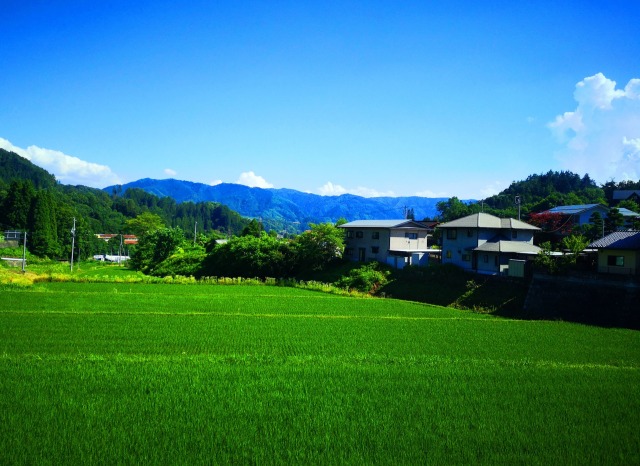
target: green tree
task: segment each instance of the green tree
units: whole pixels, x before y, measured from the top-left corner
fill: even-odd
[[[143,212],[142,214],[138,215],[134,218],[126,221],[125,224],[128,231],[140,238],[146,234],[163,228],[165,225],[164,221],[159,215],[148,212]]]
[[[295,270],[296,256],[291,241],[276,238],[263,233],[259,238],[251,235],[232,238],[227,243],[215,245],[205,260],[202,273],[209,276],[230,277],[243,277],[247,278],[258,277],[291,277]]]
[[[469,206],[461,201],[457,197],[453,197],[445,201],[441,201],[436,204],[436,207],[439,213],[440,220],[444,222],[450,221],[472,214],[471,210]]]
[[[541,250],[537,255],[534,261],[535,265],[553,275],[558,273],[559,269],[559,264],[558,260],[554,257],[554,253],[552,244],[548,241],[539,244]]]
[[[14,180],[10,185],[0,213],[0,223],[9,228],[26,229],[28,225],[30,213],[36,193],[33,184],[30,180]]]
[[[322,223],[320,224],[310,224],[311,229],[298,236],[295,241],[297,247],[299,264],[301,269],[316,270],[321,270],[341,256],[344,249],[344,230],[335,226],[331,223]]]
[[[141,271],[146,274],[153,274],[155,268],[174,253],[182,245],[185,240],[183,231],[179,228],[160,228],[143,234],[138,240],[138,244],[131,256],[130,265],[133,269]]]
[[[37,256],[56,257],[60,254],[60,246],[58,242],[55,206],[54,205],[53,198],[49,190],[45,189],[39,191],[34,198],[30,216],[29,229],[31,233],[29,244],[30,251]]]
[[[255,219],[252,219],[249,223],[242,231],[240,236],[249,236],[260,237],[263,230],[262,224]]]
[[[605,233],[610,233],[620,230],[618,229],[624,225],[624,217],[617,208],[613,207],[609,211],[604,221]]]
[[[604,221],[600,212],[595,211],[590,217],[589,221],[589,225],[585,225],[585,233],[588,238],[592,240],[603,237],[604,227]]]
[[[589,244],[589,240],[581,235],[570,235],[565,237],[564,237],[562,241],[563,247],[569,251],[569,254],[564,256],[566,264],[575,264],[578,256]]]

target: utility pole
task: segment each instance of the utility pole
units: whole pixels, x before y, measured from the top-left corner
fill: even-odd
[[[518,207],[518,220],[520,220],[521,215],[521,197],[520,195],[516,195],[515,198],[515,203]]]
[[[194,232],[194,247],[196,243],[197,229],[197,221],[195,221]]]
[[[25,230],[23,234],[23,249],[22,268],[22,272],[25,272],[26,256],[26,247],[27,231]]]
[[[74,252],[75,245],[76,225],[76,219],[74,216],[73,221],[73,226],[71,230],[72,240],[71,256],[70,267],[70,271],[73,272]]]

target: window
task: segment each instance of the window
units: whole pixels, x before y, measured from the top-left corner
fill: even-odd
[[[375,240],[379,239],[379,233],[378,231],[374,231],[373,233],[372,231],[372,239],[377,239]]]
[[[462,256],[462,260],[466,262],[470,261],[470,255],[468,254],[463,254]]]
[[[372,246],[371,249],[372,254],[378,254],[379,250],[379,247],[377,246]]]
[[[518,234],[517,236],[517,230],[512,230],[511,235],[512,239],[513,239],[517,238]]]
[[[457,238],[457,230],[455,229],[447,229],[446,237],[450,240],[456,240]]]
[[[449,250],[447,250],[446,253],[446,257],[447,259],[451,259],[452,255],[451,251]]]
[[[414,240],[418,238],[418,234],[416,233],[405,233],[405,238],[412,240],[410,239],[413,239]]]
[[[347,231],[347,238],[353,238],[353,231],[349,231],[351,230]]]
[[[469,229],[467,231],[467,237],[472,237],[473,235],[473,230]]]
[[[484,254],[483,257],[483,261],[484,263],[488,263],[489,260],[489,256],[486,254]]]
[[[353,248],[346,248],[344,252],[344,255],[347,256],[353,256]]]
[[[608,266],[623,267],[624,267],[624,256],[617,256],[609,255],[607,258],[607,262]]]
[[[356,234],[356,238],[363,238],[363,232],[361,231],[357,231]]]

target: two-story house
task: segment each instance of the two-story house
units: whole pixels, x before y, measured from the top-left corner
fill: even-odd
[[[458,266],[466,270],[487,274],[503,274],[508,270],[509,260],[514,259],[526,260],[535,257],[541,249],[533,244],[533,235],[539,228],[518,220],[510,218],[503,219],[484,213],[477,213],[450,222],[442,223],[436,227],[442,230],[442,263],[450,263]]]
[[[359,220],[340,225],[346,232],[344,257],[354,261],[376,261],[388,264],[396,268],[402,268],[406,265],[425,265],[428,261],[428,234],[433,230],[425,224],[411,220],[404,219],[402,220]]]

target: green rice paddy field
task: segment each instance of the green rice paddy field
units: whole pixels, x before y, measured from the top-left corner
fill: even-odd
[[[0,464],[274,464],[640,464],[640,331],[599,328],[560,322],[519,321],[395,300],[351,298],[297,289],[261,286],[42,283],[27,287],[0,287]]]

